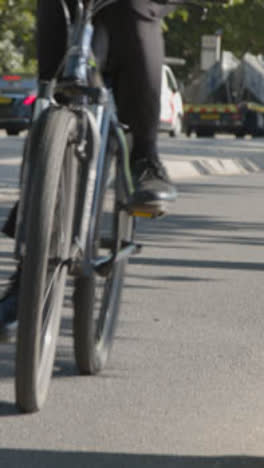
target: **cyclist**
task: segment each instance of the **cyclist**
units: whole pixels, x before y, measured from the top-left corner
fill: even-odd
[[[147,204],[152,202],[159,203],[166,201],[173,201],[176,197],[176,191],[166,172],[158,156],[157,135],[159,125],[160,105],[161,69],[163,58],[163,42],[160,23],[160,19],[175,7],[166,5],[167,1],[157,0],[95,0],[95,13],[94,22],[95,28],[94,51],[100,62],[106,54],[102,54],[102,44],[106,44],[103,38],[108,37],[107,45],[108,49],[107,60],[100,64],[110,72],[120,120],[129,125],[133,136],[133,146],[131,156],[131,167],[135,188],[134,203],[138,205]],[[60,0],[38,0],[37,11],[37,49],[39,68],[39,81],[52,81],[65,52],[67,36],[63,11]],[[19,270],[10,280],[9,287],[0,302],[0,338],[7,340],[16,329],[16,307],[19,282]],[[15,215],[15,209],[10,215],[3,229],[4,234],[14,237]],[[73,20],[77,0],[65,0]]]

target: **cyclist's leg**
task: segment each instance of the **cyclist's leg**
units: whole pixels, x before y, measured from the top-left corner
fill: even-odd
[[[38,0],[37,9],[37,52],[39,76],[39,80],[52,80],[64,55],[66,45],[67,33],[61,2],[58,0]],[[78,0],[66,0],[66,3],[70,11],[72,18]]]
[[[117,101],[121,120],[128,123],[133,133],[134,143],[132,158],[147,159],[157,156],[157,133],[159,124],[160,102],[160,73],[163,57],[163,45],[159,21],[160,17],[174,7],[163,7],[158,5],[149,7],[147,2],[140,0],[130,0],[130,6],[117,5],[106,8],[99,16],[94,25],[104,25],[111,33],[111,63],[113,70]],[[40,80],[51,80],[56,72],[64,54],[66,41],[66,29],[61,7],[59,0],[38,0],[37,13],[37,46]],[[7,236],[14,237],[16,207],[11,212],[2,230]],[[102,34],[96,34],[96,46],[100,56],[102,49]],[[72,17],[76,6],[76,0],[66,0]]]
[[[175,199],[176,194],[175,189],[158,158],[157,137],[159,123],[160,109],[161,68],[163,60],[163,40],[161,31],[159,14],[163,11],[158,9],[156,15],[148,17],[143,10],[143,15],[126,4],[120,2],[105,9],[100,16],[109,32],[110,39],[109,52],[109,66],[112,73],[115,93],[120,119],[130,126],[133,135],[132,166],[136,187],[135,202],[141,204]],[[147,171],[148,177],[143,180],[141,175]]]
[[[164,199],[175,199],[175,190],[158,159],[157,146],[157,131],[159,123],[160,89],[160,78],[163,53],[163,47],[159,21],[160,9],[155,16],[149,18],[140,7],[140,13],[135,11],[136,1],[132,6],[127,3],[119,2],[106,8],[100,13],[100,17],[110,34],[109,64],[112,71],[116,98],[121,119],[131,127],[134,141],[134,148],[132,154],[137,191],[135,203],[142,203]],[[38,0],[37,16],[38,36],[37,44],[40,80],[48,80],[52,79],[63,57],[66,43],[66,29],[59,0]],[[0,333],[14,316],[14,302],[11,296],[11,304],[8,293],[0,303]],[[72,16],[77,0],[66,0]],[[151,169],[147,180],[141,177],[146,168]],[[144,5],[148,2],[142,1],[139,5]],[[8,232],[12,234],[12,224]]]

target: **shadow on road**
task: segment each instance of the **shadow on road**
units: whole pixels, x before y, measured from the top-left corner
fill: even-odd
[[[203,260],[197,260],[175,259],[168,259],[160,258],[156,259],[144,257],[135,258],[130,262],[133,264],[144,265],[148,265],[162,267],[166,267],[170,266],[174,267],[195,268],[215,269],[238,270],[261,271],[264,271],[264,263],[252,262],[239,262],[225,261]]]
[[[60,467],[67,468],[73,467],[84,468],[150,468],[246,468],[263,468],[264,464],[264,458],[260,457],[232,456],[212,457],[155,455],[145,454],[141,455],[133,454],[126,454],[83,452],[68,452],[48,451],[22,450],[2,449],[0,452],[0,465],[6,468],[48,468],[56,468]]]
[[[186,215],[171,215],[167,217],[159,222],[146,224],[146,221],[139,226],[138,232],[142,241],[152,243],[158,240],[159,243],[158,248],[171,248],[172,246],[182,250],[181,244],[178,239],[181,238],[186,241],[192,240],[198,243],[215,243],[249,245],[264,245],[264,238],[262,235],[256,235],[248,234],[253,232],[257,234],[262,234],[264,231],[264,223],[260,222],[232,221],[216,216],[210,216],[191,214]],[[197,249],[197,245],[191,247]]]
[[[264,238],[262,234],[264,231],[264,223],[237,221],[231,221],[217,217],[198,215],[171,215],[157,223],[153,224],[144,222],[140,225],[139,233],[140,241],[147,246],[153,246],[162,255],[153,257],[148,257],[144,256],[144,248],[141,255],[131,258],[129,262],[133,265],[148,265],[152,267],[170,267],[187,268],[201,270],[206,269],[264,271],[264,263],[260,262],[240,261],[225,261],[210,259],[196,259],[184,258],[183,254],[186,250],[186,245],[181,246],[183,242],[189,242],[188,250],[197,249],[199,245],[210,244],[224,244],[248,246],[264,246]],[[168,249],[177,249],[177,254],[171,255],[170,258],[163,257],[162,252],[163,248]],[[188,280],[183,276],[179,275],[174,277],[168,277],[167,280],[183,281]],[[256,236],[249,235],[249,232],[256,232]],[[157,279],[166,279],[161,274]],[[201,277],[191,278],[197,281]]]

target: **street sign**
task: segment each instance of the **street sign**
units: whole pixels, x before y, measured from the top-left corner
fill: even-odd
[[[202,36],[201,51],[201,69],[202,71],[206,71],[212,67],[215,63],[220,61],[221,57],[221,35],[216,34],[214,35],[206,35]]]

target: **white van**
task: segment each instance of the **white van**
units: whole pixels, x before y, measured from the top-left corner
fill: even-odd
[[[177,81],[170,67],[166,65],[163,65],[162,70],[161,104],[160,125],[160,131],[168,132],[170,136],[177,136],[182,133],[183,112],[184,114],[183,106],[183,102],[181,94],[178,86]]]

